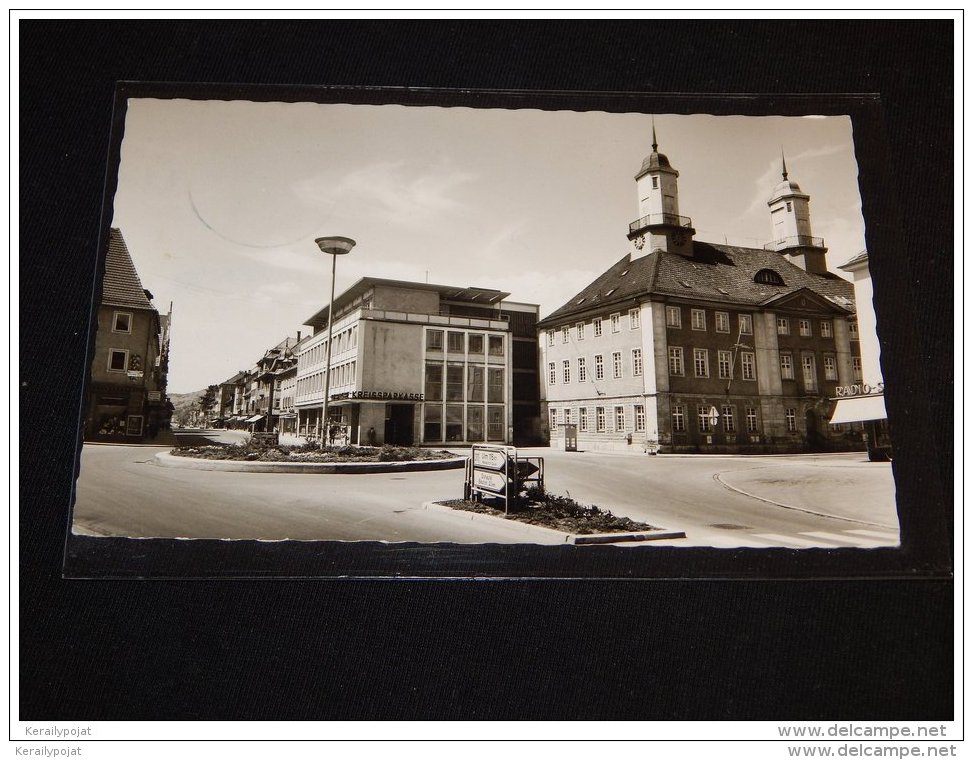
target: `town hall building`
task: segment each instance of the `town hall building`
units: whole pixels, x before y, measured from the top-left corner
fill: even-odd
[[[630,252],[538,324],[541,359],[542,410],[553,447],[574,446],[589,450],[669,452],[788,452],[861,448],[861,434],[849,425],[830,425],[836,388],[861,379],[853,284],[827,271],[824,240],[812,235],[808,196],[789,176],[782,156],[782,177],[768,200],[773,241],[758,249],[697,241],[691,218],[680,215],[676,170],[659,150],[654,129],[652,150],[635,176],[639,217],[627,228]]]

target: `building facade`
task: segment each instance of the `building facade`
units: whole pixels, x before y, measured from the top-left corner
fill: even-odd
[[[85,440],[139,442],[155,438],[169,429],[172,410],[166,391],[171,313],[162,316],[152,303],[151,293],[143,288],[120,229],[111,228],[102,296],[97,315],[97,330],[89,384],[84,434]]]
[[[860,348],[860,359],[856,365],[852,384],[837,387],[834,412],[831,420],[833,424],[861,424],[870,457],[873,461],[886,461],[892,457],[892,449],[884,397],[884,381],[880,359],[880,347],[877,334],[876,314],[872,305],[873,291],[867,252],[863,251],[838,268],[853,274],[856,303],[858,307],[858,331],[856,335]]]
[[[538,306],[505,301],[509,294],[480,288],[452,287],[365,277],[335,299],[329,385],[329,421],[340,428],[343,439],[355,444],[458,445],[487,441],[499,443],[540,440],[541,432],[536,339]],[[327,306],[306,321],[314,330],[298,347],[294,397],[298,432],[310,438],[321,437],[325,380],[329,310]]]
[[[630,252],[560,308],[539,322],[543,414],[552,446],[561,446],[576,433],[578,447],[591,450],[683,452],[775,452],[860,448],[859,438],[846,426],[829,425],[836,387],[852,382],[860,360],[851,335],[855,329],[854,289],[850,283],[826,270],[824,241],[811,235],[809,197],[789,178],[782,158],[782,178],[768,200],[773,240],[761,249],[719,245],[696,240],[691,218],[679,215],[677,172],[658,148],[653,129],[653,148],[635,177],[640,217],[629,225]]]

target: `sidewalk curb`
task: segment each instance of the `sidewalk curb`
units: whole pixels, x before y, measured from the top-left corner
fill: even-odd
[[[728,490],[753,499],[784,509],[820,517],[874,527],[879,527],[890,530],[890,526],[864,520],[831,514],[802,507],[783,503],[751,492],[729,483],[722,477],[727,471],[713,473],[712,477],[715,481]]]
[[[163,467],[213,471],[261,473],[316,474],[376,474],[380,473],[430,471],[457,469],[465,467],[466,457],[438,460],[394,462],[324,463],[294,462],[257,462],[226,460],[212,460],[175,456],[167,452],[161,452],[155,455],[156,464]]]
[[[487,514],[454,509],[434,501],[427,501],[422,504],[422,508],[428,510],[443,511],[456,515],[468,516],[469,520],[477,520],[500,521],[525,533],[535,533],[562,536],[564,544],[584,545],[609,544],[623,542],[637,542],[686,538],[685,531],[671,531],[626,533],[600,534],[572,534],[541,526],[533,525],[515,520],[510,520]]]

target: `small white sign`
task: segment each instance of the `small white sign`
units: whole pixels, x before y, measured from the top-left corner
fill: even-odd
[[[501,473],[477,470],[474,470],[473,481],[474,487],[499,494],[505,493],[506,487],[506,479]]]
[[[497,470],[501,470],[505,468],[507,458],[505,452],[494,450],[487,450],[476,448],[473,451],[473,459],[475,467],[484,467]]]

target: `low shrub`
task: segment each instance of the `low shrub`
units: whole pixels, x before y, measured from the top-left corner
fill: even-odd
[[[387,445],[380,448],[376,447],[346,445],[322,448],[313,442],[300,445],[257,446],[247,442],[242,444],[216,444],[201,446],[185,446],[173,448],[170,453],[176,456],[213,460],[280,462],[330,463],[339,462],[387,462],[446,459],[454,456],[447,451]]]
[[[483,513],[579,535],[602,533],[622,533],[656,531],[657,527],[622,516],[616,516],[610,511],[597,506],[580,504],[569,496],[560,496],[545,492],[535,486],[531,486],[513,500],[510,508],[505,515],[500,501],[486,500],[482,501],[448,500],[441,503],[454,509]]]

